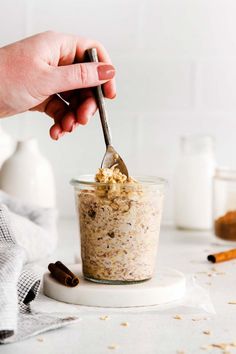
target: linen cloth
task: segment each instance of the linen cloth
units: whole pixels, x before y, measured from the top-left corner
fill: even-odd
[[[79,320],[77,316],[71,316],[71,313],[39,313],[30,309],[30,302],[35,299],[39,291],[41,276],[41,271],[31,264],[27,264],[27,251],[22,246],[18,245],[12,227],[11,229],[12,220],[11,218],[12,214],[6,206],[0,203],[0,344],[10,343],[27,338],[31,336],[36,335],[45,331],[58,328]],[[26,227],[24,230],[26,238],[30,229]]]
[[[51,208],[44,208],[22,202],[22,201],[0,190],[0,205],[3,204],[8,207],[10,225],[14,235],[17,244],[21,246],[25,249],[27,260],[27,262],[32,262],[46,257],[51,254],[55,250],[57,243],[57,213],[55,209]]]

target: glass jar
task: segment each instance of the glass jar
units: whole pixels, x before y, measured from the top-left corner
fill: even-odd
[[[175,180],[175,186],[174,190],[175,196],[175,206],[174,210],[175,214],[175,223],[178,228],[200,230],[212,229],[212,186],[215,169],[214,146],[214,141],[211,136],[199,135],[190,135],[181,138],[181,153],[176,168],[174,182]]]
[[[236,241],[236,171],[228,168],[222,168],[216,170],[214,181],[214,225],[215,235],[220,238],[226,240],[232,241]]]
[[[154,177],[137,178],[139,183],[110,184],[94,182],[94,176],[87,175],[71,182],[75,189],[76,205],[80,229],[82,266],[84,277],[88,280],[101,283],[115,284],[134,283],[150,279],[153,275],[156,257],[163,203],[165,184],[165,180]]]

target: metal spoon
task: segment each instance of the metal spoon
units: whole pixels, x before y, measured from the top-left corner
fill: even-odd
[[[105,100],[103,94],[101,85],[94,87],[94,91],[99,111],[100,118],[102,126],[106,147],[106,151],[104,157],[102,161],[101,168],[110,168],[115,165],[119,168],[120,172],[128,177],[128,171],[126,166],[124,162],[112,145],[112,141],[110,129],[108,122],[108,116],[105,105]],[[92,48],[87,50],[87,54],[90,62],[99,62],[98,59],[97,52],[96,48]]]

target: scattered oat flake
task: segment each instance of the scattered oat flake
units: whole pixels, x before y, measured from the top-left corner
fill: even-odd
[[[102,320],[108,320],[109,318],[110,317],[106,315],[104,316],[100,316],[99,319]]]
[[[205,330],[204,329],[203,334],[207,335],[211,335],[211,331],[209,330]]]
[[[184,319],[179,315],[176,315],[172,318],[179,320],[180,320]]]
[[[216,272],[217,275],[226,275],[226,272]]]
[[[236,305],[236,301],[234,299],[233,301],[229,301],[228,304]]]
[[[111,345],[110,346],[109,344],[108,349],[113,350],[117,349],[118,347],[118,345],[114,344]]]
[[[214,348],[218,348],[224,350],[226,350],[229,346],[229,344],[225,343],[215,343],[217,344],[212,344],[213,349]]]
[[[236,342],[233,342],[231,343],[230,344],[231,347],[236,347]]]
[[[183,351],[177,351],[176,354],[185,354],[185,352]]]
[[[213,267],[210,269],[214,272],[217,272],[217,269],[214,267]]]
[[[43,342],[45,340],[41,337],[38,337],[37,340],[39,342]]]
[[[231,352],[227,351],[223,351],[222,354],[231,354]]]
[[[208,350],[212,349],[212,345],[205,345],[200,348],[203,350]]]
[[[192,321],[198,321],[205,320],[209,320],[209,318],[205,317],[196,317],[192,318]]]
[[[129,322],[123,322],[122,321],[121,326],[126,327],[130,326],[129,325]]]

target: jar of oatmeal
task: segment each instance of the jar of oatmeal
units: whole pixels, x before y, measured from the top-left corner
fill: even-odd
[[[80,231],[82,264],[84,277],[89,280],[100,283],[117,284],[134,283],[146,280],[151,278],[153,274],[155,265],[161,220],[163,205],[164,191],[166,182],[162,179],[154,177],[146,178],[138,178],[134,181],[122,183],[106,183],[94,182],[94,176],[87,175],[72,181],[71,182],[75,189],[76,206],[78,215]]]
[[[214,225],[215,235],[220,238],[225,240],[232,241],[236,241],[236,170],[226,168],[216,169],[214,180]]]

